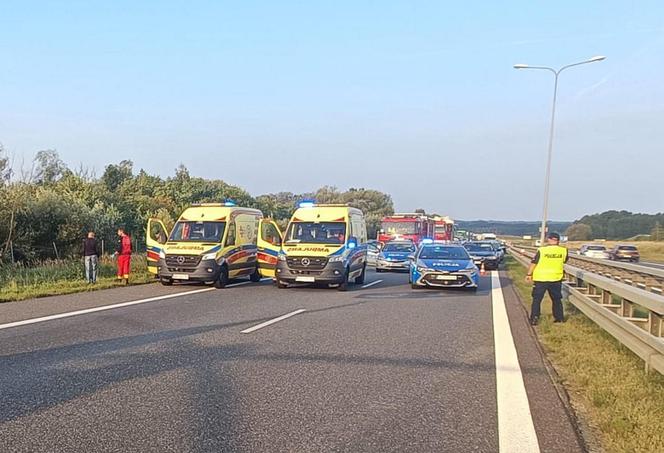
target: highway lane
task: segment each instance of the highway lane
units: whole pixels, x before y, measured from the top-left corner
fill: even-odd
[[[0,451],[393,451],[498,451],[496,368],[490,279],[484,277],[479,292],[411,290],[404,274],[370,274],[366,283],[382,282],[347,292],[312,288],[277,290],[269,282],[201,292],[120,308],[0,330]],[[580,451],[579,441],[539,356],[517,304],[507,289],[504,294],[541,451]],[[154,285],[94,298],[111,303],[133,297],[143,298],[152,291],[162,294],[202,289],[194,287],[162,288]],[[36,310],[37,301],[27,305],[23,318],[63,311],[63,299],[56,299],[50,310]],[[0,307],[0,323],[22,319],[19,304]],[[288,318],[242,333],[288,314]]]

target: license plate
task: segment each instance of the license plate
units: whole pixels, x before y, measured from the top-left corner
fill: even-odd
[[[435,277],[437,278],[435,279],[440,280],[456,280],[457,278],[456,276],[446,275],[439,275]]]
[[[297,276],[295,280],[297,282],[302,282],[311,283],[315,282],[315,278],[310,276]]]
[[[173,279],[178,280],[187,280],[189,279],[189,275],[187,274],[173,274]]]

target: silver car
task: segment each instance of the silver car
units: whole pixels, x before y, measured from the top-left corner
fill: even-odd
[[[585,244],[581,246],[578,252],[579,255],[585,256],[590,258],[605,259],[609,259],[609,254],[607,249],[605,246],[597,244]]]

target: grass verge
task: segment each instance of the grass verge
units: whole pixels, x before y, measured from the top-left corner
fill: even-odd
[[[111,257],[103,257],[99,265],[97,283],[93,285],[88,285],[84,277],[84,267],[82,261],[76,260],[46,262],[34,267],[14,266],[0,266],[0,302],[16,301],[47,296],[67,294],[111,288],[122,285],[116,278],[116,263]],[[132,259],[130,282],[134,284],[142,284],[155,281],[153,275],[147,272],[145,256],[135,255]]]
[[[608,452],[664,452],[664,376],[657,373],[645,374],[643,361],[568,303],[564,306],[569,320],[563,324],[552,324],[550,299],[543,301],[541,322],[537,329],[537,334],[544,349],[570,395],[573,405],[596,431],[603,448]],[[524,281],[526,269],[513,258],[507,256],[507,270],[522,300],[529,308],[531,286]]]

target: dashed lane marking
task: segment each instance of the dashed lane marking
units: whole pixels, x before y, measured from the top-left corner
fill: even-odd
[[[298,310],[291,312],[273,319],[267,321],[249,328],[240,332],[244,334],[248,334],[278,322],[289,318],[298,314],[302,313],[306,311],[305,309],[298,309]]]

